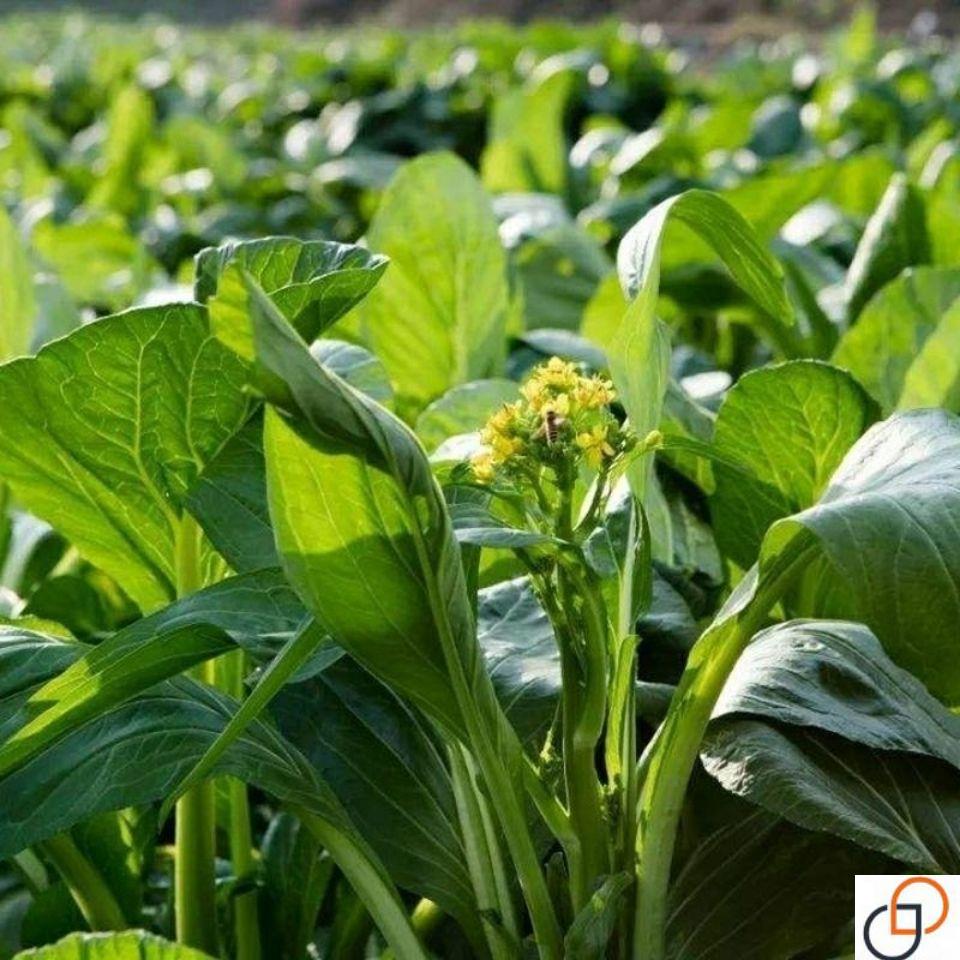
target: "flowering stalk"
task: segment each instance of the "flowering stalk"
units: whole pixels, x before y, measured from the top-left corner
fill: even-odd
[[[470,461],[473,479],[504,500],[520,505],[528,525],[559,540],[560,547],[517,551],[531,573],[531,581],[551,621],[560,653],[562,677],[561,719],[564,784],[570,825],[577,838],[577,856],[568,863],[572,906],[578,911],[588,901],[597,880],[611,870],[612,831],[605,812],[604,792],[595,758],[605,725],[610,681],[609,653],[615,649],[614,625],[606,608],[598,576],[580,547],[601,523],[611,487],[631,456],[645,451],[656,443],[639,444],[631,430],[620,422],[610,407],[616,397],[611,383],[602,377],[580,375],[575,365],[555,357],[536,369],[520,390],[521,398],[500,408],[489,419],[481,432],[482,448]]]

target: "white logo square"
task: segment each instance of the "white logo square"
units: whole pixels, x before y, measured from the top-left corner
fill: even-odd
[[[855,881],[855,960],[958,960],[960,956],[960,875],[857,875]]]

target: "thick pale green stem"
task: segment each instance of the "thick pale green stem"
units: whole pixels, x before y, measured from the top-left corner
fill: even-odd
[[[495,798],[497,816],[508,846],[529,913],[541,960],[559,960],[562,956],[562,937],[541,865],[527,822],[522,783],[508,772],[507,766],[511,761],[518,774],[522,769],[522,749],[502,713],[495,722],[502,721],[503,730],[493,731],[483,717],[459,656],[458,645],[449,622],[445,598],[440,597],[435,577],[427,575],[426,584],[434,621],[444,638],[441,644],[454,692],[466,725],[470,749],[491,797]],[[421,566],[424,571],[431,569],[431,560],[420,530],[421,517],[412,512],[410,519]],[[492,686],[483,692],[495,701]],[[493,743],[492,736],[502,736],[501,744]],[[442,503],[442,497],[437,490],[438,501]]]
[[[214,955],[218,954],[215,877],[216,831],[214,791],[212,781],[193,787],[177,804],[174,874],[174,900],[176,935],[179,942]],[[178,597],[186,596],[201,588],[199,527],[191,517],[184,515],[178,528],[176,581]],[[203,682],[215,684],[215,669],[212,661],[197,667],[194,674]]]
[[[500,914],[505,927],[515,938],[517,934],[516,918],[507,888],[505,902],[494,864],[480,804],[482,800],[473,782],[469,759],[460,745],[454,743],[449,750],[453,790],[464,844],[467,867],[481,913],[491,911]],[[504,939],[484,922],[483,931],[490,954],[496,960],[506,960],[509,956]],[[500,860],[499,866],[502,873],[503,866]]]
[[[63,879],[73,898],[91,929],[95,931],[123,930],[127,923],[120,907],[99,871],[82,853],[68,833],[64,833],[43,842],[42,849]]]
[[[594,882],[609,869],[609,837],[603,810],[603,795],[596,768],[595,751],[603,731],[606,703],[606,678],[607,637],[605,620],[599,611],[593,591],[584,578],[571,571],[561,570],[559,576],[564,608],[571,613],[575,609],[574,595],[580,600],[582,615],[580,624],[581,656],[577,656],[571,646],[574,638],[561,639],[564,772],[571,823],[579,839],[581,855],[576,875],[571,868],[571,891],[574,909],[579,912],[591,894]]]
[[[296,807],[293,811],[328,851],[371,916],[398,960],[427,960],[427,955],[415,933],[412,924],[394,888],[389,882],[358,849],[356,844],[346,835],[308,810]]]
[[[229,800],[229,830],[230,852],[235,877],[239,884],[254,879],[255,867],[247,786],[240,780],[231,777],[228,782]],[[235,897],[233,902],[235,946],[236,960],[260,960],[261,954],[258,915],[258,896],[255,888]],[[224,657],[224,675],[226,691],[238,701],[243,698],[243,679],[245,668],[245,654],[241,649]]]
[[[811,544],[800,542],[799,547],[771,561],[763,573],[763,583],[757,588],[754,571],[739,587],[746,600],[736,602],[736,594],[714,623],[695,645],[663,726],[659,729],[655,747],[651,750],[638,810],[639,828],[637,840],[638,871],[634,929],[634,960],[664,960],[668,889],[677,830],[687,788],[714,705],[742,651],[763,622],[769,610],[779,601],[808,557]]]

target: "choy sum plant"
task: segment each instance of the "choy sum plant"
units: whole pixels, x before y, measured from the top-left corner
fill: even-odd
[[[278,237],[208,248],[197,256],[193,302],[140,307],[100,318],[0,367],[0,474],[8,512],[6,577],[22,600],[0,627],[0,855],[35,904],[37,957],[397,957],[679,960],[832,960],[848,951],[853,873],[960,870],[960,661],[955,655],[960,606],[960,420],[946,409],[883,401],[870,378],[806,356],[816,336],[781,265],[733,205],[712,191],[688,190],[650,208],[618,246],[619,292],[587,340],[563,331],[533,331],[505,363],[512,291],[490,203],[466,165],[443,153],[413,160],[386,195],[370,233],[372,248]],[[699,403],[674,378],[659,279],[675,221],[720,259],[737,290],[739,319],[777,361],[739,377],[715,411]],[[904,284],[944,286],[935,272],[901,275],[868,300],[837,355],[889,315]],[[421,210],[407,185],[430,181],[437,203]],[[59,932],[97,930],[49,945]]]

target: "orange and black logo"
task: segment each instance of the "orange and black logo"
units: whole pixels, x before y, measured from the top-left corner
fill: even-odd
[[[926,937],[934,934],[943,926],[949,914],[950,904],[946,890],[939,882],[929,877],[918,876],[907,878],[896,887],[889,901],[878,907],[867,916],[862,930],[864,943],[871,955],[879,960],[906,960],[915,954]],[[929,885],[939,896],[939,911],[933,910],[931,915],[925,915],[924,904],[911,897],[909,891],[917,885]],[[884,943],[903,942],[903,950],[895,953],[885,952],[876,946],[876,933],[885,924]],[[931,913],[929,905],[925,913]]]

